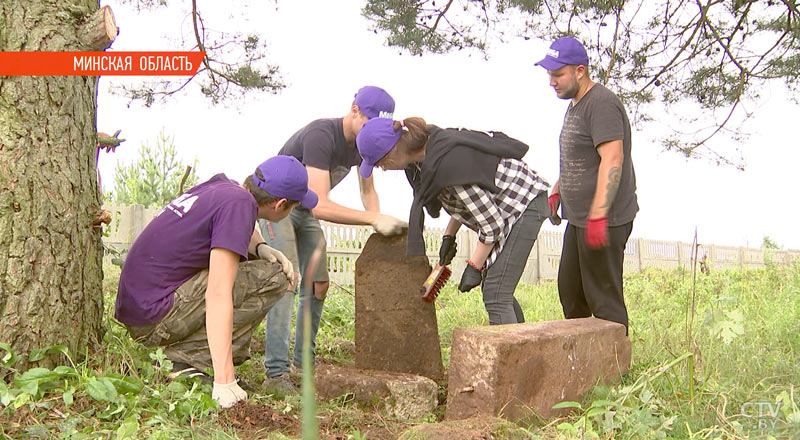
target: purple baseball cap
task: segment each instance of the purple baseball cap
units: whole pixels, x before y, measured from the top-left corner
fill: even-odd
[[[567,36],[555,40],[550,46],[545,58],[535,64],[541,66],[549,71],[557,70],[567,65],[581,65],[588,66],[589,61],[587,53],[583,45],[577,39]]]
[[[278,155],[267,160],[256,168],[261,171],[264,178],[262,181],[254,172],[253,179],[257,186],[274,196],[300,202],[305,208],[312,209],[317,205],[318,199],[317,194],[308,188],[308,175],[304,166],[294,156]]]
[[[375,164],[379,161],[391,150],[402,135],[403,129],[394,131],[394,120],[387,118],[375,118],[369,120],[363,124],[356,138],[356,144],[362,158],[362,162],[359,167],[359,174],[364,178],[370,177]]]
[[[384,89],[373,86],[365,86],[358,90],[354,98],[354,104],[358,106],[361,112],[370,119],[378,117],[392,119],[395,106],[395,101]]]

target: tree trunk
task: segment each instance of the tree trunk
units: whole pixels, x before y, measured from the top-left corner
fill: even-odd
[[[100,230],[92,224],[101,207],[96,170],[96,118],[98,77],[0,77],[0,342],[10,343],[15,353],[25,355],[33,349],[58,344],[66,345],[74,359],[97,349],[103,333],[102,246]],[[83,25],[99,7],[98,0],[43,1],[39,0],[3,0],[0,4],[0,51],[88,51],[82,41]],[[49,367],[62,360],[48,356],[38,364]],[[24,369],[30,366],[27,356],[22,356],[18,368]]]

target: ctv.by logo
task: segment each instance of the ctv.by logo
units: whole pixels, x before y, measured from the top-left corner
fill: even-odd
[[[769,402],[747,402],[742,405],[741,410],[741,415],[748,419],[752,420],[752,428],[760,430],[770,429],[774,430],[779,419],[778,416],[783,403],[780,399],[777,403]]]

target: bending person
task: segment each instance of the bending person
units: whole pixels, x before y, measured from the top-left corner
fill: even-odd
[[[402,233],[407,226],[407,222],[380,213],[379,201],[371,178],[358,179],[364,210],[351,209],[331,201],[328,194],[349,172],[352,167],[362,162],[355,144],[356,136],[366,120],[380,116],[391,117],[395,106],[393,98],[381,88],[366,85],[358,91],[345,117],[315,120],[295,133],[278,153],[294,156],[305,165],[309,176],[309,187],[319,195],[319,202],[313,210],[298,208],[285,220],[280,222],[260,221],[262,233],[269,244],[285,253],[303,276],[298,290],[299,296],[296,318],[295,344],[292,365],[300,368],[302,359],[303,324],[306,301],[310,302],[311,320],[310,338],[312,359],[316,352],[316,337],[329,284],[327,269],[326,242],[319,220],[348,225],[371,225],[379,234],[390,235]],[[294,291],[287,291],[267,316],[266,331],[265,364],[268,377],[264,385],[267,391],[278,395],[296,392],[296,386],[290,377],[289,346]],[[312,256],[316,248],[321,248],[322,252],[313,273],[306,274]],[[308,283],[313,283],[311,296],[306,294]]]
[[[399,122],[388,119],[375,119],[365,122],[357,138],[357,144],[363,159],[360,169],[361,177],[370,177],[373,167],[392,170],[404,170],[415,193],[409,220],[408,255],[424,255],[423,229],[424,225],[423,206],[432,217],[438,217],[442,207],[451,217],[442,240],[440,256],[445,264],[449,264],[455,254],[455,235],[462,224],[478,233],[478,243],[461,277],[458,290],[465,292],[482,284],[483,299],[491,325],[524,322],[524,314],[514,294],[529,254],[542,223],[549,215],[547,196],[548,183],[521,160],[529,146],[500,132],[482,132],[463,129],[443,129],[426,123],[422,118],[412,117]]]

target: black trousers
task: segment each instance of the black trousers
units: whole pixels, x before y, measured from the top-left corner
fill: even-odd
[[[628,327],[628,316],[623,295],[623,268],[624,250],[632,229],[632,222],[623,225],[609,228],[609,245],[599,249],[590,248],[584,241],[585,229],[568,224],[565,232],[558,274],[558,283],[559,295],[565,318],[570,319],[594,316],[598,318],[620,323]]]

